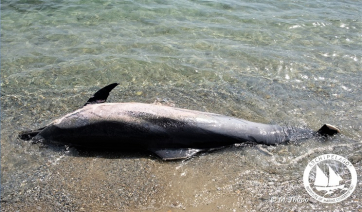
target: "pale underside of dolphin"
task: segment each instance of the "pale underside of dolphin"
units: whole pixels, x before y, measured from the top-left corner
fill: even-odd
[[[18,135],[23,140],[46,141],[82,148],[101,150],[140,151],[149,151],[154,153],[165,160],[190,158],[198,152],[211,150],[247,142],[269,145],[275,145],[310,138],[314,136],[321,136],[325,137],[337,134],[339,130],[334,126],[326,124],[316,132],[308,129],[286,127],[257,123],[237,118],[211,113],[159,105],[139,103],[105,103],[110,91],[119,84],[113,83],[103,88],[94,94],[83,107],[52,122],[47,126],[37,130],[22,132]]]

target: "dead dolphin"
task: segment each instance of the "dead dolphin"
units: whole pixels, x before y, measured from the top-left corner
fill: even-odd
[[[18,135],[22,139],[40,141],[44,140],[76,147],[83,147],[95,149],[107,149],[127,151],[132,150],[146,150],[154,153],[165,160],[189,158],[199,152],[228,146],[239,143],[251,142],[260,144],[273,145],[319,136],[331,136],[340,132],[336,127],[326,124],[316,132],[308,129],[285,127],[252,122],[237,118],[211,113],[158,105],[139,103],[105,103],[110,91],[119,84],[113,83],[96,92],[93,97],[88,100],[84,107],[66,115],[54,121],[47,126],[37,130],[22,132]]]

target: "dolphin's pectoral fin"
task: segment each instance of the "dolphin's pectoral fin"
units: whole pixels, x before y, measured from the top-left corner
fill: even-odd
[[[174,160],[183,159],[187,159],[193,156],[199,152],[204,151],[201,149],[183,148],[179,148],[175,149],[152,149],[150,150],[164,160]]]
[[[97,91],[85,104],[84,106],[86,106],[88,104],[104,103],[107,99],[109,95],[110,91],[118,85],[120,85],[117,83],[114,83],[110,84]]]

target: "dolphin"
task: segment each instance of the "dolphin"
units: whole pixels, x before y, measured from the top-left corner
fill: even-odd
[[[21,132],[18,137],[24,140],[43,141],[83,148],[101,150],[105,149],[127,151],[133,150],[138,151],[143,150],[152,152],[164,160],[185,159],[192,157],[199,152],[222,148],[236,144],[250,142],[259,144],[272,145],[282,144],[303,139],[307,139],[315,136],[328,137],[341,132],[335,127],[326,123],[317,131],[301,128],[286,127],[257,123],[233,117],[212,113],[159,105],[140,103],[105,103],[110,91],[119,84],[113,83],[99,90],[87,101],[83,107],[60,118],[55,120],[45,127],[35,130]]]

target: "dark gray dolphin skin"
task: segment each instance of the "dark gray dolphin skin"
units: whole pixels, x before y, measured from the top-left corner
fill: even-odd
[[[22,132],[18,135],[23,140],[46,141],[78,147],[82,147],[99,150],[105,149],[127,151],[135,150],[137,151],[144,150],[153,152],[164,160],[181,159],[189,158],[201,151],[205,151],[228,146],[239,143],[251,142],[259,144],[272,145],[282,144],[291,141],[310,138],[314,136],[332,136],[340,132],[336,127],[326,124],[316,132],[308,129],[286,127],[257,123],[237,118],[211,113],[158,105],[138,103],[105,103],[110,91],[119,84],[113,83],[96,92],[93,97],[88,100],[84,107],[66,115],[54,121],[47,126],[37,130]]]

